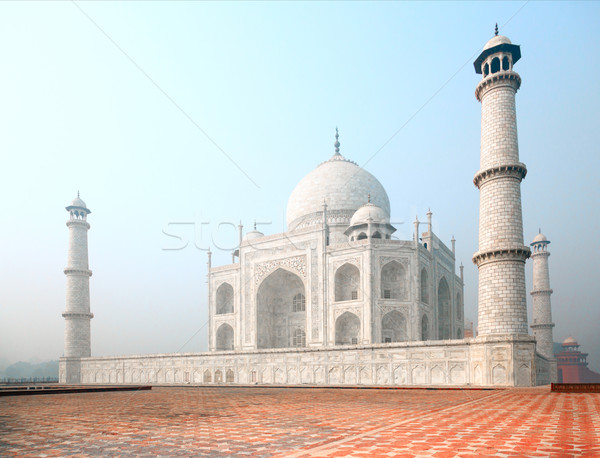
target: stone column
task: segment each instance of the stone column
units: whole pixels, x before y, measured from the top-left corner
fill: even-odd
[[[88,265],[88,246],[87,233],[90,227],[86,217],[91,212],[79,196],[65,209],[69,212],[70,218],[66,224],[69,229],[68,264],[64,271],[66,278],[66,309],[62,315],[65,319],[64,352],[59,378],[62,383],[76,384],[81,382],[80,373],[80,358],[91,356],[91,344],[90,321],[93,315],[90,311],[89,279],[92,273]]]
[[[531,244],[533,248],[532,258],[533,262],[533,287],[531,293],[533,301],[533,323],[531,326],[536,342],[536,349],[539,354],[549,359],[554,359],[553,342],[553,333],[552,329],[555,325],[552,321],[551,306],[551,295],[553,291],[550,287],[548,260],[550,254],[547,249],[549,242],[544,235],[540,233]]]
[[[520,184],[526,173],[526,166],[519,161],[515,100],[515,95],[521,84],[521,77],[511,69],[520,56],[520,49],[505,37],[497,36],[490,40],[475,63],[476,71],[484,76],[475,91],[476,99],[482,103],[480,170],[474,177],[474,183],[480,190],[479,248],[472,258],[479,270],[478,321],[479,336],[498,335],[528,335],[527,319],[524,263],[530,254],[529,247],[524,247]]]

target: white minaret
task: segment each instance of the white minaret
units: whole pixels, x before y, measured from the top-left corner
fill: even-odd
[[[66,286],[66,309],[62,316],[65,318],[65,336],[64,357],[62,361],[60,379],[61,383],[80,383],[79,358],[91,356],[90,321],[93,316],[90,312],[89,278],[92,274],[88,264],[88,250],[87,233],[90,227],[86,217],[91,212],[80,198],[79,194],[66,208],[70,217],[66,224],[69,230],[68,264],[64,271],[67,279]]]
[[[553,342],[553,333],[552,329],[555,325],[552,321],[551,306],[551,295],[553,291],[550,287],[548,259],[551,254],[547,249],[550,242],[540,231],[531,244],[533,251],[532,255],[533,265],[533,287],[531,293],[533,301],[533,323],[531,326],[536,342],[536,349],[539,354],[549,359],[554,359]]]
[[[478,321],[479,336],[502,335],[528,335],[525,276],[525,262],[530,254],[530,249],[524,245],[520,185],[527,172],[525,165],[519,161],[515,99],[515,95],[521,84],[521,77],[513,71],[513,65],[521,58],[520,47],[512,44],[507,37],[499,36],[496,26],[496,35],[486,45],[474,64],[476,72],[484,76],[475,90],[476,99],[482,103],[480,169],[473,179],[480,192],[479,247],[472,259],[479,269]]]

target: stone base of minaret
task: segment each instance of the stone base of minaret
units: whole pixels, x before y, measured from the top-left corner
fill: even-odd
[[[517,386],[524,387],[537,385],[537,358],[535,350],[535,339],[530,336],[499,335],[497,336],[482,336],[474,338],[470,348],[470,360],[472,379],[472,385],[481,386]]]
[[[79,384],[82,382],[81,377],[81,358],[77,357],[61,357],[59,361],[59,384]]]

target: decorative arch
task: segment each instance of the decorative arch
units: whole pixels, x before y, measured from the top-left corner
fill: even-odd
[[[228,369],[225,376],[226,378],[226,383],[234,383],[234,379],[235,377],[234,372],[232,369]]]
[[[430,339],[429,338],[429,320],[427,316],[428,315],[423,315],[421,321],[421,340],[425,341]]]
[[[502,60],[502,69],[503,71],[507,71],[510,69],[510,65],[508,56],[504,56]]]
[[[360,271],[355,265],[348,263],[344,264],[336,270],[334,278],[335,286],[335,302],[343,301],[354,300],[359,300],[360,284]]]
[[[203,383],[208,384],[208,383],[212,383],[212,375],[210,371],[208,369],[204,371],[203,378]]]
[[[462,322],[463,318],[463,312],[462,297],[460,292],[459,291],[456,295],[456,315],[457,321]]]
[[[366,233],[362,232],[358,234],[357,239],[358,240],[363,240],[368,238]]]
[[[216,350],[221,351],[234,350],[234,332],[232,327],[228,323],[224,323],[217,329],[216,338]]]
[[[492,60],[491,65],[491,73],[495,73],[499,71],[500,71],[500,61],[498,57],[494,57]]]
[[[335,345],[358,345],[360,329],[360,319],[353,313],[349,312],[345,312],[338,317],[335,323]]]
[[[424,304],[429,304],[429,282],[428,273],[426,269],[427,268],[422,268],[421,273],[420,280],[420,284],[421,302],[426,303]]]
[[[224,314],[233,313],[234,297],[234,291],[232,286],[228,283],[223,283],[217,288],[216,295],[216,315]]]
[[[381,271],[381,278],[380,282],[381,290],[381,298],[386,299],[407,300],[407,291],[406,270],[404,266],[396,261],[391,261],[384,265]]]
[[[407,331],[407,324],[405,316],[400,312],[396,310],[392,310],[383,316],[381,324],[381,328],[382,342],[386,343],[391,342],[399,342],[408,340]]]
[[[380,232],[379,231],[375,231],[372,235],[371,238],[374,239],[382,239],[382,236]]]
[[[270,348],[284,348],[291,347],[293,343],[293,334],[296,329],[306,330],[306,324],[305,287],[303,281],[297,274],[282,268],[278,268],[264,279],[260,285],[257,294],[257,347],[261,349]]]
[[[446,280],[443,276],[438,285],[438,302],[437,306],[438,316],[438,338],[441,340],[451,339],[451,316],[450,312],[451,306],[450,291]]]

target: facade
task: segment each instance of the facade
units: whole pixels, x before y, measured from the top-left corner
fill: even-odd
[[[587,359],[588,353],[582,353],[579,349],[580,345],[572,336],[563,341],[562,346],[562,350],[556,354],[557,367],[557,379],[558,383],[600,383],[600,374],[589,369]]]
[[[393,237],[395,229],[390,222],[390,200],[384,188],[375,177],[341,155],[337,131],[334,155],[298,182],[288,201],[286,233],[265,235],[255,229],[244,234],[240,224],[240,243],[230,265],[212,266],[210,252],[208,262],[209,352],[196,354],[144,355],[117,357],[78,357],[81,383],[210,383],[422,385],[530,386],[550,382],[550,358],[535,352],[535,339],[528,334],[525,292],[524,265],[531,252],[523,243],[520,184],[527,170],[519,161],[516,128],[515,94],[522,80],[512,67],[520,57],[520,48],[505,37],[494,36],[474,63],[476,72],[483,75],[475,93],[482,106],[481,169],[473,179],[480,192],[479,251],[472,257],[479,269],[479,331],[476,337],[464,338],[463,276],[455,274],[454,239],[449,249],[432,231],[430,211],[427,216],[427,230],[422,233],[417,219],[412,240],[398,240]],[[60,381],[66,380],[68,357],[61,358]]]
[[[427,231],[420,235],[416,232],[412,240],[396,240],[392,235],[395,229],[390,223],[390,206],[387,194],[376,178],[339,153],[339,142],[336,135],[336,153],[301,181],[290,197],[287,212],[289,232],[266,236],[255,230],[245,235],[235,253],[238,263],[209,268],[210,351],[270,349],[308,347],[313,348],[413,341],[462,339],[464,326],[463,281],[456,273],[454,250],[443,244],[431,230],[431,211],[428,215]]]

